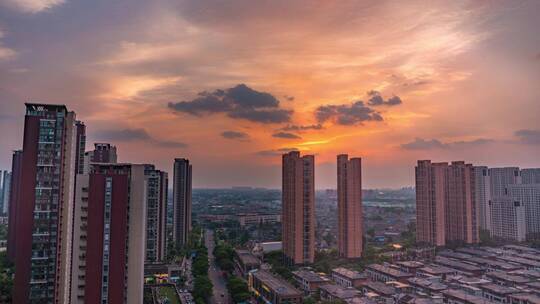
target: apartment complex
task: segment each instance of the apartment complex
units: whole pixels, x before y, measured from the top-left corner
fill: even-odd
[[[473,244],[478,242],[479,234],[476,216],[475,173],[472,165],[459,161],[449,163],[433,163],[428,160],[420,160],[416,168],[416,185],[417,241],[442,247],[449,243],[462,243]]]
[[[283,247],[284,255],[288,263],[293,264],[308,264],[314,262],[315,240],[315,214],[314,197],[315,193],[314,176],[314,156],[310,155],[300,156],[300,152],[294,151],[282,155],[282,215]]]
[[[192,189],[192,167],[188,159],[181,158],[177,158],[174,160],[173,193],[173,239],[176,243],[177,246],[183,246],[188,240],[189,232],[191,231]]]
[[[490,235],[495,238],[507,240],[525,241],[526,237],[526,213],[525,206],[520,201],[516,201],[510,196],[499,196],[489,201],[489,210],[491,221]]]
[[[361,158],[352,158],[349,160],[348,155],[337,155],[337,183],[338,205],[338,249],[340,256],[348,258],[361,258],[363,245],[362,195],[362,181]]]
[[[162,262],[165,258],[166,254],[167,228],[168,175],[167,173],[156,169],[154,165],[145,165],[146,191],[146,223],[145,262],[152,263]]]

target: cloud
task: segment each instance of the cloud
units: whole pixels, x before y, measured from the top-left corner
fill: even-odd
[[[2,45],[2,43],[0,40],[0,61],[14,58],[17,54],[18,53],[14,50],[6,47]],[[0,31],[0,39],[2,39],[4,37],[4,33],[1,29]]]
[[[298,149],[296,148],[279,148],[281,149],[265,150],[259,151],[255,153],[256,155],[263,156],[272,156],[270,157],[280,156],[291,151],[298,151]]]
[[[244,132],[232,131],[225,131],[221,133],[221,136],[227,139],[237,139],[244,140],[249,138],[249,136],[248,134]]]
[[[203,92],[199,93],[197,98],[189,101],[184,101],[168,104],[169,108],[177,112],[182,112],[197,116],[202,116],[217,113],[225,113],[231,118],[248,120],[253,122],[266,123],[280,123],[289,122],[293,111],[280,108],[280,102],[271,94],[254,90],[244,84],[240,84],[235,87],[223,90],[219,89],[212,92]]]
[[[402,103],[402,101],[399,96],[394,95],[394,96],[386,100],[380,95],[380,92],[374,90],[370,90],[372,91],[367,92],[368,97],[369,97],[368,101],[368,105],[373,106],[378,106],[382,105],[391,106],[398,105]]]
[[[514,133],[519,139],[522,143],[535,145],[540,144],[540,130],[535,130],[521,129],[523,130],[518,130]]]
[[[415,138],[415,140],[411,142],[407,143],[401,145],[401,148],[408,150],[420,150],[439,149],[462,148],[465,146],[473,146],[486,144],[494,142],[490,139],[481,139],[483,138],[467,141],[456,141],[452,142],[444,143],[439,140],[435,139],[428,140],[420,138]]]
[[[322,124],[315,124],[311,125],[288,125],[282,128],[281,129],[281,130],[286,131],[298,131],[315,130],[319,130],[323,129],[323,128]]]
[[[0,0],[0,4],[23,13],[32,13],[32,14],[41,12],[62,4],[65,3],[65,0]]]
[[[272,137],[276,138],[289,139],[301,139],[301,137],[295,134],[286,132],[278,132],[273,134],[272,133]]]
[[[323,123],[330,120],[341,125],[350,125],[361,124],[366,121],[382,121],[383,119],[379,112],[375,111],[369,107],[365,106],[362,101],[358,101],[349,105],[345,104],[339,105],[326,105],[318,107],[315,112],[315,116],[319,123]]]
[[[173,141],[161,140],[154,138],[143,129],[122,129],[120,130],[102,130],[97,133],[97,137],[109,141],[128,142],[145,141],[156,145],[161,147],[168,148],[185,148],[189,146],[183,142]]]

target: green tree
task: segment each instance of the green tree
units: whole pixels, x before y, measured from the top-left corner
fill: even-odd
[[[247,284],[244,280],[240,278],[235,276],[231,276],[228,281],[227,283],[227,287],[235,303],[243,302],[247,300],[251,297],[250,294]]]
[[[13,284],[14,266],[7,258],[6,252],[0,252],[0,303],[11,303],[12,290]]]
[[[194,283],[194,287],[193,296],[196,300],[197,303],[197,299],[203,300],[205,303],[212,293],[213,287],[213,285],[207,275],[200,275],[195,277]]]

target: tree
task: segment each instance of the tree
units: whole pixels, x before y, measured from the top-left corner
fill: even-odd
[[[248,287],[246,282],[242,279],[236,276],[231,276],[228,281],[227,283],[227,287],[235,303],[243,302],[249,299],[250,295]]]
[[[13,283],[14,266],[7,258],[6,252],[0,252],[0,303],[11,303],[12,299],[11,300]]]
[[[194,287],[193,296],[196,300],[197,303],[198,301],[197,299],[203,300],[203,302],[207,302],[206,301],[210,296],[212,294],[213,286],[212,282],[210,280],[207,275],[200,275],[196,277],[195,278],[194,283]]]

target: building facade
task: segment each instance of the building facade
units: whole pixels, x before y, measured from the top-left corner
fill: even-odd
[[[78,281],[76,296],[72,296],[72,303],[142,303],[143,299],[146,219],[146,190],[145,165],[121,164],[93,164],[90,169],[90,174],[81,176],[78,181],[81,192],[79,199],[87,202],[86,215],[86,223],[80,226],[85,236],[79,244],[79,253],[81,263],[74,267],[74,276]]]
[[[165,259],[166,253],[167,225],[168,177],[167,173],[156,169],[153,165],[145,165],[145,172],[147,192],[146,213],[146,246],[145,259],[146,263],[156,263],[161,262]]]
[[[521,170],[521,174],[522,184],[540,184],[540,168],[530,168],[528,169],[523,169]]]
[[[315,193],[314,176],[314,155],[300,156],[300,152],[294,151],[282,155],[282,219],[283,249],[284,255],[288,263],[293,264],[308,264],[313,263],[314,259],[315,239],[315,214],[314,197]]]
[[[3,175],[2,181],[1,196],[0,194],[2,208],[1,206],[0,210],[0,214],[8,214],[11,186],[12,173],[4,170]]]
[[[173,193],[173,239],[177,246],[182,246],[186,244],[188,240],[189,232],[191,231],[192,219],[191,213],[192,207],[191,208],[192,200],[192,167],[188,159],[181,158],[177,158],[174,162]]]
[[[8,258],[11,262],[15,262],[16,251],[17,219],[17,212],[19,207],[21,206],[20,201],[20,192],[22,172],[22,150],[17,150],[13,152],[12,163],[12,178],[11,182],[9,203],[8,218],[7,254]]]
[[[75,123],[75,112],[69,112],[65,106],[27,103],[25,120],[20,182],[17,195],[15,229],[15,263],[16,271],[14,280],[13,299],[15,303],[41,302],[68,303],[69,299],[71,272],[71,256],[73,189],[77,141]]]
[[[484,166],[476,166],[473,168],[475,180],[475,189],[476,211],[478,225],[481,230],[490,230],[490,217],[489,202],[491,197],[490,186],[490,178],[489,171],[488,167]]]
[[[490,182],[490,187],[491,197],[502,196],[507,195],[506,189],[508,185],[519,184],[521,183],[520,171],[518,167],[505,167],[501,168],[489,168]]]
[[[338,205],[338,249],[340,256],[348,258],[358,258],[362,256],[363,240],[363,227],[362,204],[362,189],[361,158],[352,158],[349,160],[348,155],[337,155],[337,183]]]
[[[491,222],[491,226],[490,233],[491,237],[500,239],[517,241],[520,242],[525,241],[526,237],[526,216],[525,207],[521,202],[513,200],[511,196],[499,196],[491,199],[489,203],[489,207]]]
[[[540,184],[514,184],[512,185],[508,185],[507,190],[508,194],[512,199],[513,201],[518,202],[524,206],[525,212],[526,234],[527,239],[536,239],[540,238]]]

